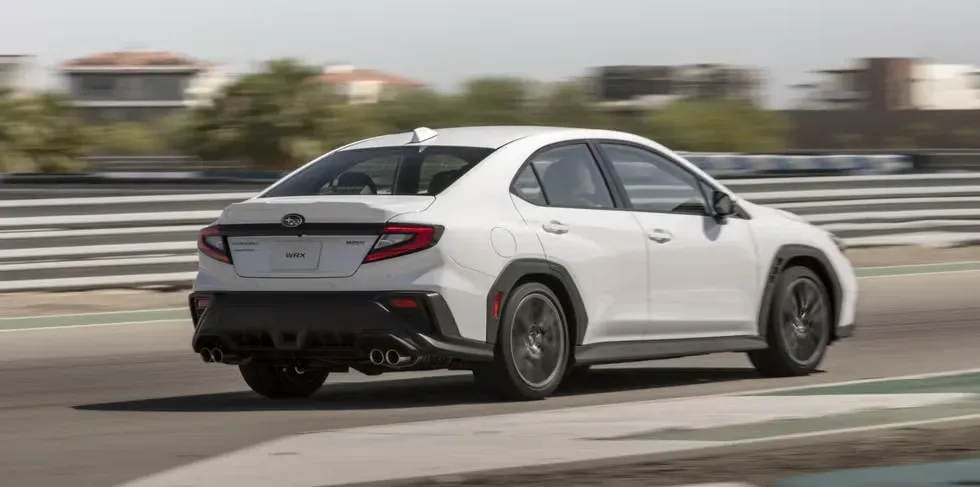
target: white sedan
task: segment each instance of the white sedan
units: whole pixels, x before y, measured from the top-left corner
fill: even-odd
[[[251,199],[228,206],[217,221],[199,234],[200,265],[190,302],[195,328],[192,347],[207,362],[237,365],[250,388],[269,398],[307,397],[321,387],[330,372],[354,370],[373,375],[397,370],[470,369],[479,383],[511,399],[547,398],[570,372],[594,365],[722,352],[746,352],[755,368],[767,376],[805,375],[818,368],[830,343],[853,334],[857,291],[854,271],[835,236],[789,213],[744,201],[688,161],[653,141],[623,132],[551,127],[466,127],[435,130],[425,128],[355,142],[326,154],[296,170]]]

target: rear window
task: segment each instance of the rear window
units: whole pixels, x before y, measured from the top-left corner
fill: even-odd
[[[327,195],[437,195],[448,187],[463,174],[492,153],[495,149],[467,147],[441,146],[398,146],[391,147],[345,150],[325,156],[318,160],[268,192],[262,197],[277,197]]]

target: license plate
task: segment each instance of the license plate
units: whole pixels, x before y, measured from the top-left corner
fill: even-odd
[[[271,268],[275,271],[285,271],[316,270],[319,266],[319,264],[322,242],[277,242],[272,253]]]

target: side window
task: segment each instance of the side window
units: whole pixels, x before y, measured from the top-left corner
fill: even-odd
[[[701,185],[700,180],[668,159],[650,151],[624,145],[603,143],[601,147],[613,166],[624,186],[631,205],[638,210],[665,213],[704,215],[710,215]]]
[[[586,144],[575,144],[550,149],[534,157],[531,163],[541,178],[541,184],[545,197],[551,206],[577,208],[614,208],[611,195],[600,172],[596,161]]]
[[[514,182],[513,187],[513,192],[519,197],[533,204],[541,206],[547,206],[548,202],[545,198],[539,182],[531,166],[527,164],[520,172]]]

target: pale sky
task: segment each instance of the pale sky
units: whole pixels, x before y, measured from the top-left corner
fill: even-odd
[[[750,65],[767,70],[769,99],[781,106],[791,95],[788,85],[810,80],[809,71],[847,66],[852,58],[872,56],[924,56],[945,64],[980,64],[980,0],[374,0],[0,0],[0,54],[34,54],[47,71],[60,60],[103,51],[132,49],[167,50],[225,64],[234,72],[246,71],[266,57],[293,56],[314,63],[342,61],[416,78],[447,90],[466,78],[486,74],[511,74],[549,81],[582,74],[587,67],[614,64],[651,65],[712,62]]]

